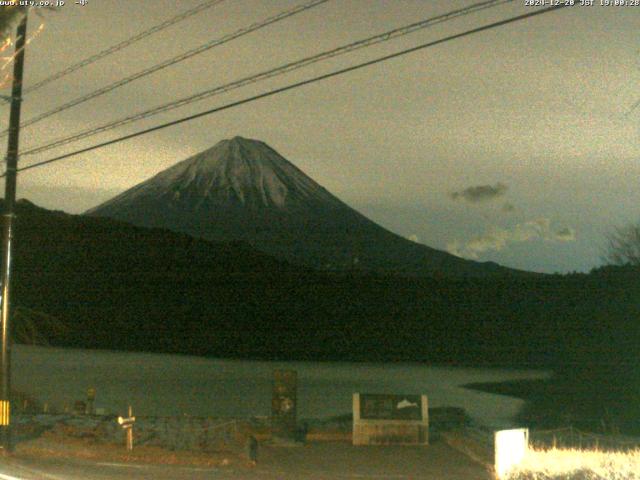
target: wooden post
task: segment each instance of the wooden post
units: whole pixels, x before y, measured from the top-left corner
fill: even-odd
[[[90,386],[87,390],[87,397],[86,414],[91,415],[95,415],[95,402],[96,392],[95,388],[91,387]]]
[[[133,425],[132,423],[128,429],[127,427],[127,450],[132,452],[133,448]],[[128,415],[129,418],[133,418],[132,410],[132,406],[130,405],[129,404]]]
[[[128,414],[129,414],[128,418],[118,417],[117,421],[122,427],[126,432],[126,448],[129,452],[133,450],[133,427],[135,422],[135,418],[132,414],[132,409],[131,404],[128,409]]]

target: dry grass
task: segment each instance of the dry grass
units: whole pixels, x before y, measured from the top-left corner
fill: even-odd
[[[29,441],[19,443],[16,448],[16,454],[21,457],[50,458],[68,458],[73,457],[87,460],[109,462],[161,464],[206,467],[215,467],[232,465],[241,466],[248,462],[237,453],[226,451],[204,453],[184,451],[174,451],[152,446],[136,446],[132,452],[128,452],[123,445],[117,445],[105,443],[97,443],[90,440],[58,435],[47,432],[39,438]]]
[[[591,450],[557,449],[542,450],[538,449],[530,449],[520,465],[507,476],[509,480],[629,480],[640,479],[640,449],[628,452],[607,452]]]

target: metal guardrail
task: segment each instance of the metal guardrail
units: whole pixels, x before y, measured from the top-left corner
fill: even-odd
[[[635,437],[616,434],[602,434],[583,431],[572,426],[554,429],[540,430],[529,430],[529,442],[531,446],[542,448],[566,448],[612,450],[625,451],[629,450],[640,449],[640,437]],[[470,420],[465,426],[464,433],[467,437],[490,448],[494,447],[494,429]]]
[[[191,417],[161,417],[157,418],[149,417],[139,417],[136,423],[135,435],[139,444],[157,445],[177,450],[188,450],[211,451],[235,447],[239,440],[239,433],[241,429],[241,420],[226,420]]]
[[[252,424],[249,420],[182,416],[172,417],[159,417],[137,416],[132,434],[136,445],[152,445],[177,450],[214,451],[242,448],[243,441],[242,434]],[[118,442],[122,441],[122,429],[115,416],[92,416],[63,414],[51,415],[47,414],[33,415],[20,414],[15,417],[16,433],[20,435],[30,435],[47,430],[59,429],[67,435],[87,438],[92,437],[105,441]]]

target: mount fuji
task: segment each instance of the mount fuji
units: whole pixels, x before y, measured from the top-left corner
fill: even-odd
[[[383,228],[342,202],[262,141],[235,137],[220,142],[211,148],[180,162],[85,213],[86,215],[110,217],[145,227],[162,228],[211,240],[224,241],[243,241],[264,252],[293,263],[328,270],[360,270],[409,275],[481,276],[517,272],[494,264],[469,261],[408,240]]]

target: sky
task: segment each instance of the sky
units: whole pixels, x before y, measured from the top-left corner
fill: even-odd
[[[591,6],[575,6],[465,37],[350,73],[19,174],[17,195],[44,207],[74,213],[83,212],[188,157],[236,135],[262,140],[339,198],[383,226],[409,239],[468,258],[539,272],[588,271],[602,263],[607,235],[614,227],[640,221],[640,144],[639,140],[640,108],[633,108],[640,98],[640,6],[601,6],[598,0]],[[334,0],[210,50],[21,130],[22,152],[56,139],[298,59],[475,3],[467,0]],[[69,0],[56,10],[34,9],[30,15],[25,67],[25,88],[57,71],[200,4],[204,0],[88,0],[84,6]],[[21,119],[26,120],[110,83],[301,3],[307,0],[227,0],[25,96]],[[57,149],[20,157],[20,167],[275,88],[539,8],[527,6],[525,0],[515,1],[436,25],[421,31],[198,102]],[[1,106],[0,128],[6,128],[9,108]]]

